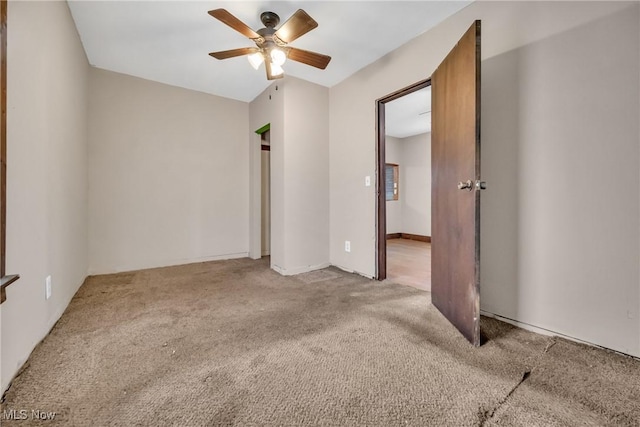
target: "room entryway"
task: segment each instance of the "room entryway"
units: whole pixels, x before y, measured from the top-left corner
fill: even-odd
[[[399,284],[412,286],[429,292],[431,288],[430,266],[431,242],[431,87],[427,86],[385,103],[385,191],[387,278]]]
[[[401,177],[396,164],[388,164],[386,117],[387,104],[427,87],[431,88],[432,96],[431,179],[431,241],[434,247],[431,263],[431,302],[474,346],[480,346],[480,190],[487,188],[480,176],[480,33],[481,25],[479,20],[474,22],[429,78],[377,100],[376,105],[377,122],[376,137],[377,171],[376,276],[378,280],[385,280],[388,274],[387,257],[387,201],[395,201],[403,186],[395,177]],[[405,156],[410,159],[421,158],[419,154]]]
[[[270,184],[270,130],[268,129],[260,134],[261,140],[261,257],[270,256],[270,247],[271,243],[270,228],[271,228],[270,213],[271,209]]]

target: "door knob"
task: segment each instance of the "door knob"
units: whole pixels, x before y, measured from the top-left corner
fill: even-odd
[[[477,190],[484,190],[488,187],[486,187],[486,182],[477,180],[475,184]]]
[[[458,188],[459,190],[463,190],[465,189],[469,191],[471,191],[473,188],[473,182],[470,180],[465,181],[467,182],[459,182],[458,184]]]

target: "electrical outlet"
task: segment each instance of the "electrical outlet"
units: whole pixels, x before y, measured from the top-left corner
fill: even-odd
[[[351,250],[351,248],[350,241],[345,241],[345,252],[350,252]]]
[[[45,284],[45,298],[48,299],[51,297],[52,293],[52,279],[50,275],[46,277]]]

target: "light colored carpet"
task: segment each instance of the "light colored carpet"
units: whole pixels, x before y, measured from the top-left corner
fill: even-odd
[[[388,282],[375,282],[334,268],[300,277],[283,277],[270,270],[265,261],[239,259],[92,277],[83,285],[50,335],[36,348],[27,365],[8,390],[2,408],[5,417],[12,410],[30,412],[27,421],[3,420],[2,425],[43,425],[182,426],[223,425],[430,426],[520,425],[527,426],[640,425],[640,361],[558,339],[537,335],[491,319],[481,320],[486,343],[476,350],[431,306],[428,293]],[[30,418],[32,409],[57,413],[53,421],[41,422]]]

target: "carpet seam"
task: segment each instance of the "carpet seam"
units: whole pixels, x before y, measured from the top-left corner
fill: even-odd
[[[511,389],[505,396],[505,397],[498,402],[491,411],[485,411],[481,413],[481,419],[479,425],[480,427],[484,427],[486,423],[494,417],[496,413],[509,399],[522,384],[529,378],[531,374],[536,368],[539,364],[539,360],[557,343],[556,337],[552,337],[545,347],[541,354],[538,356],[537,361],[534,366],[530,369],[523,371],[522,377],[518,383],[514,385]]]

